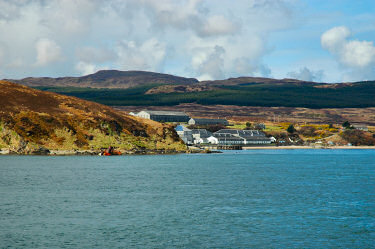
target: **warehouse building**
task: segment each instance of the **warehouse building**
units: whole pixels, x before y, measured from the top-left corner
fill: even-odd
[[[159,122],[188,122],[190,118],[187,114],[183,112],[171,111],[156,111],[144,110],[136,114],[136,116],[147,119],[150,119]]]
[[[225,126],[229,125],[228,121],[225,119],[214,119],[196,118],[191,118],[188,122],[189,125],[219,125],[217,124],[225,125]]]

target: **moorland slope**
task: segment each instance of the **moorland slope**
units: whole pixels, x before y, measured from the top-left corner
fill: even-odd
[[[100,104],[54,93],[37,90],[21,85],[5,81],[0,81],[0,148],[7,149],[21,154],[36,153],[49,150],[91,150],[96,151],[111,146],[130,152],[149,151],[184,151],[185,147],[171,126],[126,115]]]

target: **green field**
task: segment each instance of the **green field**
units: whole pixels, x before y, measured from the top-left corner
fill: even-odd
[[[252,83],[230,86],[219,86],[214,90],[198,92],[177,93],[145,94],[146,91],[161,84],[150,84],[128,89],[121,89],[62,87],[37,87],[37,89],[50,91],[67,95],[74,96],[108,105],[141,105],[168,106],[177,105],[181,103],[195,103],[205,105],[214,105],[218,104],[225,105],[254,106],[276,106],[295,107],[318,108],[352,108],[375,107],[375,81],[369,81],[367,82],[360,82],[336,88],[321,88],[313,87],[318,84],[303,84],[299,85],[286,83],[282,84],[274,84]]]

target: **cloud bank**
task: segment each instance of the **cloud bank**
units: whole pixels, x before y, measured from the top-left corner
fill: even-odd
[[[321,82],[323,78],[324,73],[323,70],[319,70],[317,71],[311,70],[306,67],[305,67],[303,68],[302,68],[298,71],[289,72],[287,75],[291,78],[300,80],[304,81],[317,82]]]
[[[2,78],[19,78],[29,76],[59,76],[88,74],[100,69],[110,68],[122,70],[150,70],[206,79],[219,79],[241,75],[269,75],[270,70],[263,62],[264,56],[271,51],[267,44],[269,35],[274,32],[291,28],[294,18],[288,0],[274,0],[250,1],[240,0],[234,4],[230,0],[216,1],[190,0],[175,1],[171,0],[111,0],[107,1],[91,0],[38,0],[20,1],[0,0],[0,69]]]
[[[348,27],[342,26],[338,26],[340,27],[335,27],[323,33],[321,37],[321,43],[322,47],[330,52],[341,66],[346,69],[344,80],[350,81],[358,79],[358,78],[366,80],[375,79],[375,47],[372,41],[362,41],[351,39],[351,32]]]
[[[295,55],[293,62],[290,58],[295,51],[302,52],[295,47],[304,46],[306,40],[319,46],[321,56],[326,49],[331,54],[330,61],[336,60],[341,72],[346,80],[374,79],[374,46],[371,40],[353,40],[351,31],[345,25],[328,30],[318,23],[319,31],[311,32],[306,16],[308,9],[303,7],[305,0],[209,0],[106,0],[0,0],[0,78],[21,78],[29,76],[76,76],[91,73],[101,69],[136,70],[147,70],[203,79],[219,79],[241,76],[252,76],[275,77],[294,77],[307,80],[323,80],[326,76],[320,73],[319,63],[309,64],[309,58],[302,60]],[[299,71],[294,69],[292,65],[298,65]],[[321,47],[318,45],[321,34]],[[277,56],[271,56],[279,51]],[[305,36],[304,40],[297,40]]]

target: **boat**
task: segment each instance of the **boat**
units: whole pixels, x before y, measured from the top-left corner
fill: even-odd
[[[112,156],[117,155],[121,155],[123,154],[119,151],[112,149],[114,148],[110,146],[107,150],[105,150],[98,155],[103,156]]]

